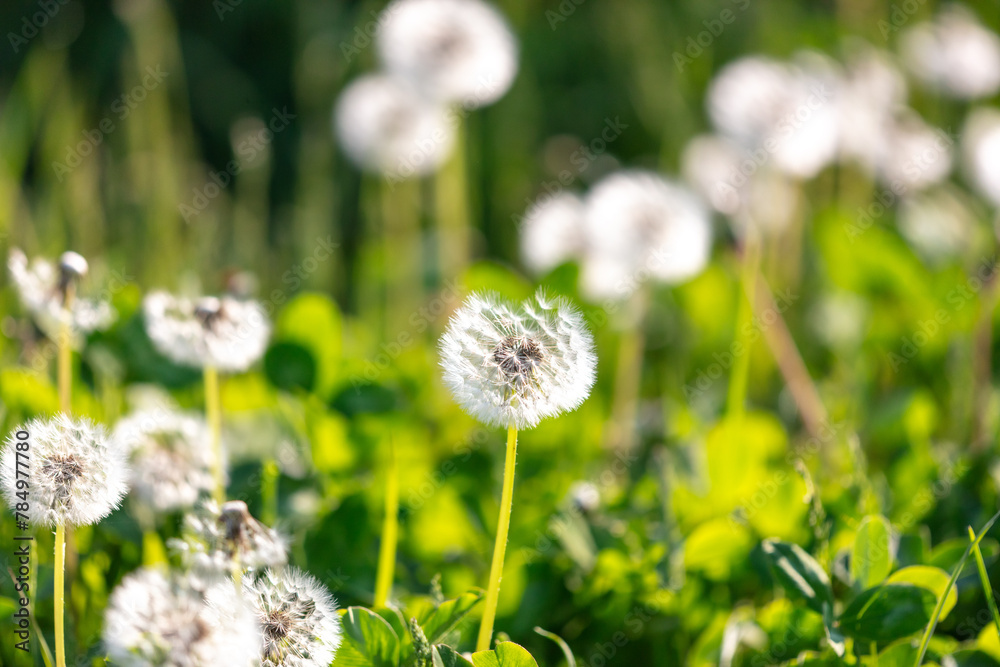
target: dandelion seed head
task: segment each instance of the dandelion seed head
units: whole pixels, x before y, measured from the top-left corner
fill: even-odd
[[[128,575],[112,594],[105,615],[104,644],[113,663],[125,667],[219,667],[253,667],[258,665],[260,647],[263,643],[261,630],[252,607],[237,593],[232,581],[219,582],[205,591],[194,585],[188,577],[174,574],[167,577],[155,570],[146,569]]]
[[[935,265],[964,255],[984,240],[986,230],[979,224],[976,214],[962,195],[956,190],[945,185],[928,189],[903,198],[897,216],[897,222],[901,233],[928,264]]]
[[[480,0],[396,0],[385,8],[383,25],[377,43],[380,59],[388,71],[410,82],[428,96],[446,103],[459,103],[467,109],[489,105],[504,95],[513,83],[518,67],[518,47],[516,39],[501,14],[491,5]]]
[[[130,484],[136,495],[155,510],[161,512],[194,506],[202,494],[210,492],[214,488],[213,465],[215,455],[212,449],[209,428],[202,418],[164,409],[154,409],[136,413],[123,419],[116,425],[113,436],[122,448],[130,453],[132,468]]]
[[[252,577],[245,578],[243,582],[244,595],[255,610],[264,635],[264,645],[261,654],[261,667],[327,667],[332,661],[342,639],[342,630],[335,601],[326,589],[313,577],[291,566],[280,570],[267,569]]]
[[[27,515],[32,525],[54,527],[61,525],[78,526],[97,523],[118,507],[127,490],[127,465],[125,453],[109,437],[104,428],[85,419],[73,419],[61,414],[50,419],[35,419],[21,426],[9,436],[0,459],[0,481],[6,501],[12,508],[19,503],[17,479],[27,479],[30,485]],[[26,469],[23,455],[19,468],[16,444],[24,441],[17,438],[17,432],[28,432],[29,449]]]
[[[883,183],[895,188],[901,187],[909,192],[917,191],[944,180],[951,172],[953,160],[953,140],[942,131],[927,124],[914,111],[900,114],[886,134],[887,147],[878,166],[878,176]]]
[[[889,149],[886,139],[895,118],[905,107],[908,92],[904,76],[888,53],[863,44],[855,44],[852,49],[837,103],[840,132],[840,151],[843,157],[854,161],[873,174]]]
[[[909,70],[926,85],[947,95],[961,99],[978,99],[994,95],[1000,88],[1000,37],[982,25],[971,11],[962,6],[950,5],[931,22],[920,23],[905,31],[900,38],[900,49],[902,57]]]
[[[582,199],[574,194],[564,192],[536,203],[531,207],[524,217],[521,238],[521,255],[526,265],[535,273],[543,273],[580,255],[585,244],[584,225],[585,208]]]
[[[67,313],[64,301],[65,283],[70,277],[67,272],[73,271],[74,279],[85,275],[87,271],[87,261],[75,253],[65,253],[59,268],[41,257],[30,261],[21,250],[14,248],[9,253],[8,270],[22,304],[42,331],[52,340],[58,340],[63,323],[67,322],[70,328],[71,344],[75,349],[81,347],[85,335],[94,331],[106,329],[115,321],[116,313],[110,304],[102,300],[94,300],[75,296]]]
[[[709,260],[712,233],[709,213],[699,199],[685,187],[667,180],[652,172],[624,170],[604,178],[587,194],[585,222],[588,241],[584,259],[582,276],[584,291],[593,298],[622,298],[628,296],[640,283],[650,280],[671,284],[686,281],[701,272]]]
[[[243,501],[229,501],[220,506],[210,500],[204,502],[198,511],[190,513],[185,517],[184,536],[183,540],[170,540],[170,546],[180,553],[182,559],[197,579],[207,583],[229,576],[235,568],[251,571],[269,567],[281,567],[287,563],[287,541],[276,531],[264,525],[252,517]]]
[[[262,306],[257,301],[236,299],[228,296],[193,299],[174,296],[162,291],[149,293],[144,299],[143,308],[147,334],[158,351],[176,363],[201,368],[212,366],[224,372],[241,372],[246,370],[264,354],[270,334],[270,324]]]
[[[563,300],[549,298],[540,291],[531,299],[519,305],[507,303],[495,295],[477,294],[471,295],[452,318],[441,340],[441,361],[445,382],[457,402],[470,414],[486,424],[505,427],[511,423],[520,429],[536,426],[542,419],[575,409],[586,399],[595,380],[596,362],[592,337],[580,313]]]
[[[970,113],[963,131],[962,140],[963,166],[966,173],[978,192],[984,196],[996,206],[1000,206],[1000,112],[990,108],[977,108]]]
[[[334,112],[334,129],[344,152],[360,168],[393,178],[401,179],[428,174],[436,170],[451,153],[454,142],[454,127],[450,122],[444,107],[419,95],[410,84],[396,77],[378,74],[360,77],[349,85],[341,94]]]

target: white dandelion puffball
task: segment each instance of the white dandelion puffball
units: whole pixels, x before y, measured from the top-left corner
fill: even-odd
[[[905,78],[888,53],[863,45],[852,49],[847,66],[847,71],[837,99],[840,131],[840,151],[843,157],[854,160],[872,174],[884,159],[888,149],[886,137],[898,112],[905,108],[908,93]]]
[[[775,167],[793,176],[807,178],[814,176],[835,158],[838,144],[838,120],[836,100],[837,78],[826,60],[814,54],[804,54],[799,65],[791,65],[756,56],[745,57],[724,67],[710,84],[706,99],[709,115],[716,129],[741,145],[745,150],[744,158],[753,161],[759,166],[773,161]]]
[[[399,78],[383,75],[368,75],[355,80],[341,94],[334,112],[334,129],[341,146],[348,157],[360,168],[382,174],[388,178],[400,180],[432,173],[450,156],[455,140],[455,122],[443,106],[423,98],[409,85]]]
[[[682,172],[686,180],[713,209],[731,218],[731,222],[738,227],[748,221],[763,233],[779,232],[787,228],[794,219],[799,197],[797,189],[787,176],[766,166],[744,168],[741,152],[730,140],[712,135],[700,135],[689,141],[682,155]]]
[[[470,414],[488,425],[504,427],[513,425],[520,429],[536,426],[542,419],[576,409],[587,397],[595,380],[596,360],[593,340],[581,314],[565,300],[549,298],[539,291],[533,298],[518,305],[511,304],[492,294],[473,294],[454,314],[440,343],[440,354],[444,380],[456,401]]]
[[[707,209],[695,195],[686,188],[667,180],[652,172],[627,170],[614,173],[600,181],[587,195],[585,220],[588,244],[583,270],[584,290],[595,297],[619,298],[627,296],[642,282],[650,280],[671,284],[686,281],[701,272],[709,260],[712,236],[711,221]]]
[[[883,183],[901,192],[920,190],[944,180],[951,172],[953,160],[953,140],[944,131],[929,125],[913,111],[900,116],[887,131],[887,148],[879,165],[877,173]]]
[[[187,577],[175,574],[166,577],[158,571],[147,569],[127,575],[112,594],[105,615],[103,638],[111,663],[124,667],[156,667],[167,666],[200,667],[257,667],[263,639],[254,611],[240,596],[231,580],[220,582],[202,593]]]
[[[223,372],[243,372],[264,355],[270,334],[270,323],[261,305],[255,301],[241,300],[226,296],[192,299],[174,296],[158,290],[147,295],[142,303],[147,335],[159,352],[176,363],[201,368],[212,366]]]
[[[130,484],[136,495],[155,510],[161,512],[194,506],[202,493],[210,493],[214,487],[213,465],[215,457],[208,425],[201,417],[183,414],[172,410],[158,409],[135,413],[119,421],[112,435],[121,448],[129,452],[132,466]]]
[[[280,570],[269,569],[243,580],[243,593],[248,602],[254,609],[263,632],[264,644],[260,657],[262,667],[329,667],[342,640],[342,630],[336,603],[324,586],[311,576],[293,567],[288,567]]]
[[[544,273],[567,261],[574,259],[581,254],[584,243],[584,222],[585,208],[581,197],[571,193],[560,193],[541,201],[537,202],[528,210],[522,222],[522,230],[520,239],[521,255],[527,267],[537,274]]]
[[[8,262],[8,270],[21,302],[40,328],[49,338],[57,341],[63,322],[69,323],[72,347],[79,348],[85,335],[95,331],[107,329],[115,320],[116,314],[110,304],[105,301],[74,297],[67,313],[64,303],[65,288],[68,281],[80,279],[87,271],[87,264],[83,257],[75,253],[64,253],[58,266],[42,258],[36,258],[30,262],[21,250],[15,248],[10,251]]]
[[[1000,112],[990,108],[980,108],[971,112],[963,130],[962,145],[964,168],[969,178],[978,191],[996,206],[1000,206]]]
[[[10,507],[27,515],[31,524],[50,527],[64,525],[77,526],[95,524],[118,507],[127,490],[127,465],[125,452],[110,438],[104,428],[86,419],[73,419],[62,414],[50,419],[35,419],[20,427],[8,437],[0,462],[0,481],[5,499]],[[17,495],[26,491],[28,501]],[[27,489],[18,484],[27,481]]]
[[[518,67],[518,48],[517,41],[504,18],[494,7],[480,0],[395,0],[384,9],[382,26],[377,45],[380,59],[389,72],[410,81],[426,95],[446,103],[458,103],[467,109],[489,105],[504,95],[513,83]]]
[[[205,502],[199,511],[186,514],[184,540],[170,540],[170,546],[180,553],[182,560],[197,580],[209,583],[219,578],[226,578],[237,568],[243,571],[251,571],[269,567],[281,567],[287,563],[287,545],[285,539],[276,531],[252,518],[244,501],[228,501],[220,507],[212,500]]]
[[[901,53],[905,63],[915,76],[929,86],[955,98],[976,99],[993,96],[1000,88],[1000,37],[982,25],[968,9],[958,6],[950,6],[937,16],[933,22],[917,24],[902,34],[900,42]]]
[[[937,263],[961,256],[975,246],[981,227],[974,212],[956,191],[946,186],[939,186],[904,198],[897,213],[897,221],[901,233],[914,247],[922,257],[931,263]]]

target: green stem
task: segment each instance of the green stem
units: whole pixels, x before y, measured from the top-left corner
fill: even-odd
[[[56,660],[57,667],[65,667],[66,663],[65,653],[64,608],[65,584],[64,578],[65,572],[65,527],[59,524],[56,528],[55,543],[54,604],[55,626]]]
[[[57,367],[60,410],[67,416],[71,413],[72,367],[71,327],[70,316],[72,303],[74,296],[72,282],[67,286],[64,300],[63,319],[59,331]]]
[[[394,444],[390,438],[385,495],[385,511],[380,549],[379,554],[374,597],[374,608],[379,609],[385,607],[390,594],[393,581],[398,537],[398,468]]]
[[[970,526],[968,529],[971,543],[985,597],[995,625],[998,633],[998,637],[1000,637],[1000,617],[994,595],[985,564],[975,533]]]
[[[758,247],[752,230],[748,230],[742,255],[741,288],[737,293],[738,303],[735,337],[741,347],[733,352],[734,359],[727,400],[727,414],[740,420],[744,413],[749,378],[750,348],[751,341],[749,335],[753,317],[753,306],[751,299],[754,292],[759,261]]]
[[[262,522],[269,526],[273,526],[277,519],[278,509],[278,482],[280,475],[280,469],[277,463],[272,459],[268,459],[262,464],[261,477],[262,515]]]
[[[470,248],[469,207],[467,191],[466,133],[462,124],[457,124],[453,154],[435,176],[435,190],[434,194],[437,222],[440,279],[445,280],[461,274],[468,265]]]
[[[204,386],[207,418],[211,433],[214,465],[213,469],[215,484],[213,497],[220,507],[225,502],[225,478],[221,437],[221,402],[218,372],[214,366],[205,366],[204,371]]]
[[[509,529],[513,498],[514,478],[517,442],[517,429],[513,423],[508,427],[508,433],[501,503],[494,550],[485,602],[485,608],[481,623],[476,646],[477,651],[489,650],[492,637]]]

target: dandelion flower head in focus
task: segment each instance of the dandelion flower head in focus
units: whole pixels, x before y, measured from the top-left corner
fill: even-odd
[[[12,508],[22,501],[18,497],[17,455],[19,443],[29,442],[30,451],[30,501],[25,512],[33,525],[52,527],[63,525],[79,526],[97,523],[118,507],[127,490],[127,469],[126,454],[108,435],[104,428],[86,419],[74,419],[61,414],[49,419],[35,419],[21,426],[9,436],[0,459],[0,481],[5,499]]]
[[[518,67],[518,47],[516,39],[503,17],[495,7],[481,0],[395,0],[384,9],[383,26],[378,38],[379,57],[387,71],[410,82],[426,96],[447,103],[457,103],[468,109],[489,105],[503,96],[513,83]]]
[[[166,665],[189,667],[253,667],[258,664],[260,648],[263,642],[260,628],[252,609],[237,592],[232,581],[221,581],[203,592],[185,576],[174,574],[166,576],[155,570],[141,570],[125,577],[112,594],[105,615],[104,642],[112,663],[124,667],[157,667]]]
[[[511,304],[493,294],[473,294],[453,316],[441,340],[440,353],[445,382],[457,402],[470,414],[488,425],[506,427],[512,424],[519,429],[534,427],[544,418],[576,409],[587,397],[595,380],[596,362],[593,340],[581,314],[565,300],[549,298],[541,292],[519,305]]]
[[[147,334],[159,352],[176,363],[199,368],[212,366],[223,372],[243,372],[263,355],[270,335],[270,324],[262,306],[257,301],[236,299],[231,296],[191,298],[179,297],[157,290],[147,295],[142,303]]]
[[[264,637],[263,649],[260,657],[262,667],[327,667],[333,659],[342,639],[342,631],[335,601],[326,589],[313,577],[293,567],[287,567],[280,570],[267,569],[252,577],[245,578],[243,582],[244,596],[256,612]]]

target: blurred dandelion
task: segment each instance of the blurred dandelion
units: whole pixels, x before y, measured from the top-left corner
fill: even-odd
[[[504,95],[513,82],[518,66],[518,50],[517,41],[502,15],[492,6],[480,0],[396,0],[385,9],[383,29],[378,40],[379,57],[388,71],[410,81],[426,96],[448,103],[457,103],[468,109],[491,104]]]
[[[585,207],[581,198],[575,194],[563,192],[533,205],[524,216],[522,232],[520,238],[521,255],[528,268],[537,274],[548,271],[565,262],[580,257],[586,244],[584,221]]]
[[[1000,206],[1000,112],[991,108],[977,108],[970,113],[964,128],[962,138],[962,149],[964,170],[975,188],[995,206]]]
[[[901,55],[908,69],[925,84],[947,95],[961,99],[976,99],[993,96],[1000,88],[1000,37],[982,25],[968,8],[957,5],[950,5],[937,15],[933,21],[917,24],[903,33],[900,39]]]
[[[105,615],[104,641],[109,657],[114,664],[126,667],[157,667],[165,665],[192,667],[252,667],[259,664],[260,649],[263,643],[260,627],[253,609],[239,595],[231,582],[219,582],[203,591],[185,576],[174,574],[166,576],[155,570],[141,570],[127,576],[112,594]]]
[[[267,569],[253,577],[246,578],[243,583],[243,593],[255,611],[264,635],[264,644],[260,658],[262,667],[327,667],[332,661],[342,639],[342,631],[335,601],[326,589],[313,577],[293,567],[278,570]]]

